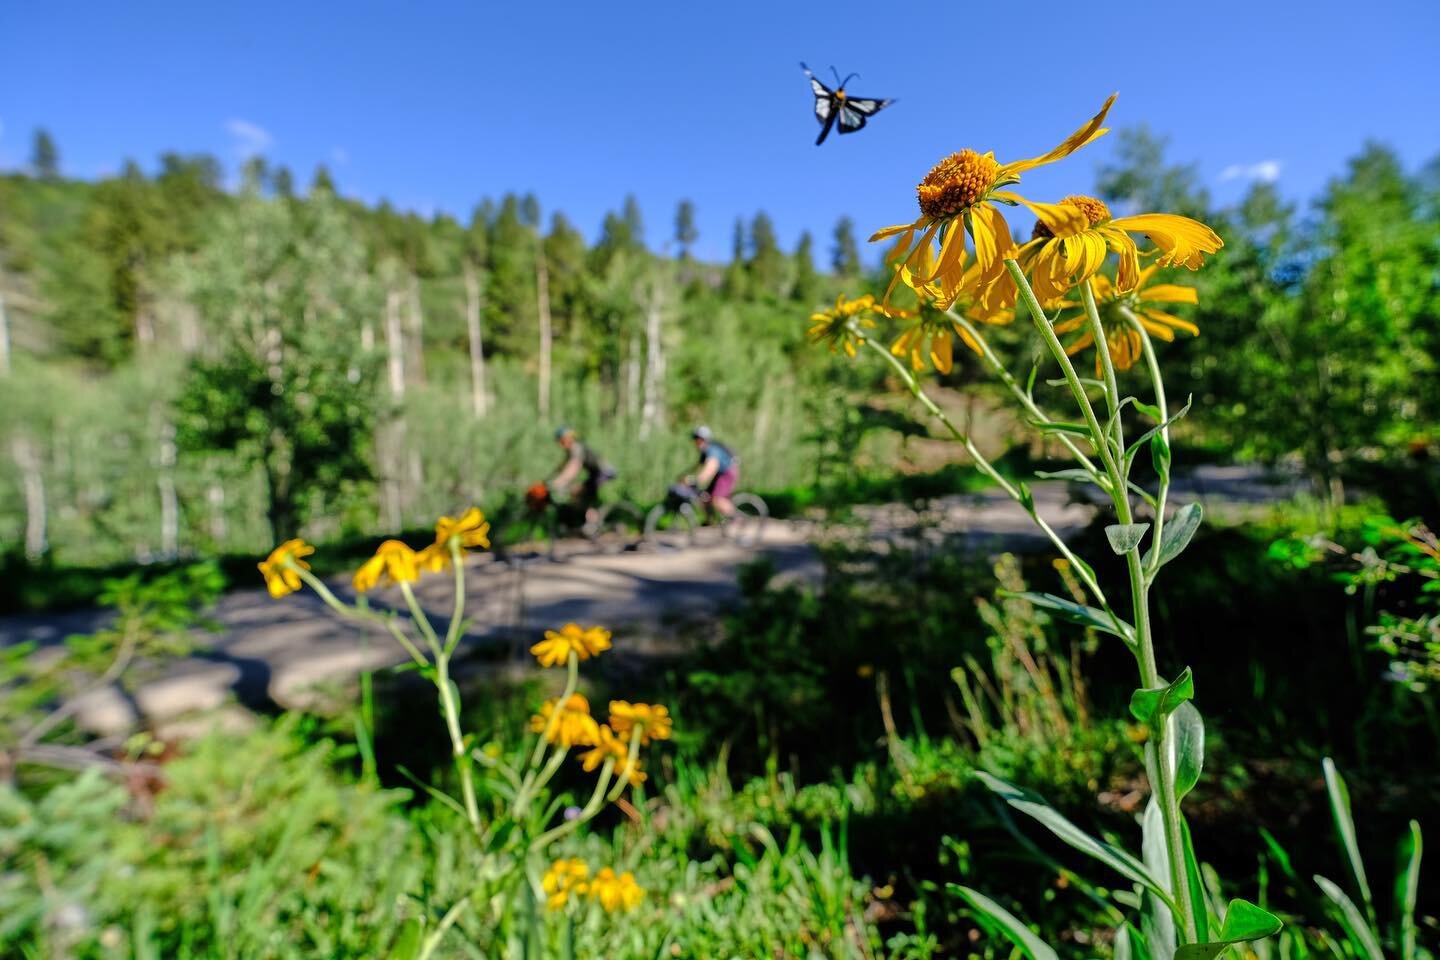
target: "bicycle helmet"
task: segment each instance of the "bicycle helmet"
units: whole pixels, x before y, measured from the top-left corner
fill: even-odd
[[[692,439],[700,439],[708,441],[712,439],[713,435],[712,430],[707,426],[701,425],[695,427],[692,431]]]

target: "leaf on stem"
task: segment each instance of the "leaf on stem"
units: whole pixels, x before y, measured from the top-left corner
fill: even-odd
[[[1337,918],[1347,934],[1351,945],[1367,960],[1385,960],[1384,955],[1374,931],[1358,907],[1338,885],[1326,878],[1316,875],[1313,879],[1323,892],[1338,908]]]
[[[1137,548],[1150,528],[1150,523],[1133,523],[1129,524],[1116,524],[1105,526],[1105,533],[1112,549],[1118,555],[1124,555]]]
[[[1144,559],[1144,564],[1148,569],[1152,562],[1152,556],[1157,549],[1160,553],[1156,569],[1173,560],[1186,548],[1201,524],[1203,516],[1203,509],[1199,502],[1192,502],[1179,509],[1164,528],[1159,544],[1153,546]]]
[[[1133,627],[1123,620],[1119,621],[1124,632],[1117,630],[1114,620],[1102,610],[1047,593],[999,591],[999,595],[1024,600],[1037,607],[1056,614],[1070,621],[1117,636],[1128,644],[1134,644]]]
[[[1130,443],[1125,453],[1125,461],[1127,465],[1132,462],[1138,452],[1152,437],[1161,435],[1163,431],[1187,414],[1194,398],[1187,400],[1183,407],[1167,419],[1148,430]]]
[[[1175,953],[1175,960],[1211,960],[1229,945],[1261,939],[1278,933],[1282,926],[1281,921],[1271,913],[1245,900],[1237,898],[1230,901],[1222,925],[1219,938],[1214,941],[1180,946]]]
[[[1416,943],[1417,936],[1415,914],[1418,895],[1419,871],[1423,845],[1419,821],[1410,820],[1406,837],[1400,843],[1397,860],[1405,865],[1397,876],[1395,893],[1396,909],[1400,927],[1400,941],[1399,952],[1400,960],[1413,960],[1417,956]]]
[[[1202,717],[1191,702],[1181,702],[1170,715],[1167,740],[1175,787],[1178,801],[1190,792],[1198,782],[1203,769],[1205,731]]]
[[[1129,706],[1130,714],[1155,730],[1180,704],[1193,698],[1194,694],[1193,675],[1187,666],[1173,682],[1159,687],[1137,689],[1132,695]]]
[[[976,776],[1014,808],[1034,818],[1065,843],[1110,867],[1128,879],[1140,885],[1168,903],[1172,902],[1168,892],[1139,859],[1123,850],[1089,835],[1049,805],[1009,783],[984,772],[977,772]]]
[[[1328,797],[1337,833],[1353,877],[1361,894],[1367,915],[1373,924],[1374,912],[1372,896],[1359,848],[1347,784],[1332,759],[1326,756],[1322,762]]]
[[[969,887],[951,883],[948,887],[964,899],[984,917],[988,918],[1018,948],[1031,960],[1059,960],[1056,952],[1015,916],[994,901]]]

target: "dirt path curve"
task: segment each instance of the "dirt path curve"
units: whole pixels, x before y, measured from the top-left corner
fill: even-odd
[[[489,647],[500,660],[522,651],[542,630],[571,621],[605,624],[634,643],[675,631],[678,626],[709,616],[737,596],[737,570],[761,555],[771,558],[780,576],[816,580],[823,572],[813,545],[825,533],[811,523],[770,521],[761,543],[746,549],[703,530],[696,545],[685,550],[608,553],[585,544],[566,544],[557,561],[505,562],[487,554],[470,557],[465,573],[471,623],[463,642],[474,651]],[[85,727],[109,735],[133,728],[139,720],[160,726],[239,701],[252,705],[290,707],[305,705],[316,688],[348,683],[362,671],[400,663],[405,657],[381,630],[364,631],[339,620],[308,591],[275,601],[258,587],[224,595],[210,614],[219,627],[202,653],[167,664],[130,696],[114,688],[89,696],[78,716]],[[1022,509],[997,491],[938,500],[922,514],[900,506],[861,508],[863,536],[874,542],[908,542],[917,537],[959,540],[982,549],[1044,548],[1044,542]],[[1176,489],[1175,503],[1198,497],[1212,507],[1234,509],[1278,498],[1289,490],[1265,484],[1254,470],[1215,467],[1199,469]],[[0,618],[0,646],[28,639],[53,642],[69,633],[93,629],[101,614],[85,612],[61,616]],[[1068,484],[1044,481],[1033,486],[1038,510],[1063,537],[1087,525],[1094,518],[1094,504],[1072,500]],[[419,586],[421,603],[434,621],[446,623],[451,594],[450,577],[430,577]],[[403,607],[397,592],[379,591],[373,602]],[[351,593],[341,577],[330,583],[343,598]]]

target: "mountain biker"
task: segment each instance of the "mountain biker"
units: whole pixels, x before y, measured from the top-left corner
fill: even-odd
[[[586,523],[592,524],[598,521],[598,506],[600,487],[616,477],[616,472],[594,449],[582,442],[574,429],[566,424],[556,428],[554,435],[555,441],[565,452],[565,459],[556,474],[549,482],[550,490],[564,492],[575,505],[584,509]]]
[[[726,520],[734,516],[735,508],[730,498],[736,486],[739,476],[739,459],[732,450],[714,439],[712,431],[706,426],[696,426],[691,435],[699,456],[699,470],[693,479],[693,486],[702,492],[702,498]]]

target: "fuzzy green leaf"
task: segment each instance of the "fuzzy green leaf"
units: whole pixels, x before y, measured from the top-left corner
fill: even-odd
[[[967,901],[972,907],[995,922],[1000,931],[1031,960],[1059,960],[1056,952],[1015,916],[991,899],[968,887],[952,883],[947,886]]]
[[[1108,524],[1104,529],[1114,554],[1123,555],[1138,547],[1145,534],[1150,528],[1150,523]]]

